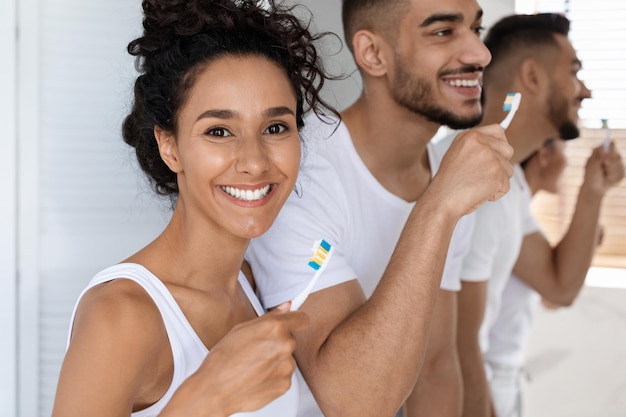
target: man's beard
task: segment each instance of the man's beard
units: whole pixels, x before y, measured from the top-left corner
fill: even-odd
[[[560,138],[565,140],[577,138],[580,135],[580,131],[577,123],[569,119],[569,103],[565,97],[555,94],[555,88],[553,83],[550,89],[549,112],[549,117],[558,129]]]
[[[481,122],[483,117],[482,108],[476,115],[466,116],[458,115],[447,109],[436,104],[433,99],[431,86],[427,80],[418,77],[405,70],[406,66],[400,56],[396,54],[395,58],[396,76],[391,93],[395,101],[411,111],[424,117],[428,120],[455,129],[465,129],[475,126]]]

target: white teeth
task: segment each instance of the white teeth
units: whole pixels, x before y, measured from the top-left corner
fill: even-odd
[[[221,189],[228,194],[240,200],[247,201],[254,201],[259,200],[265,197],[269,193],[270,189],[270,185],[268,185],[256,190],[245,190],[239,189],[229,186],[222,186]]]
[[[477,80],[456,79],[452,80],[448,80],[447,83],[452,86],[457,87],[475,87],[479,85],[479,84],[478,80]]]

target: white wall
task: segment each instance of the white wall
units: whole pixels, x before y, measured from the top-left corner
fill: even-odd
[[[498,20],[502,17],[511,14],[515,13],[516,7],[516,0],[478,0],[483,9],[484,13],[483,18],[483,26],[488,30],[493,23]]]
[[[343,77],[342,80],[328,82],[323,95],[330,104],[341,110],[356,100],[360,93],[361,83],[360,76],[356,70],[356,66],[344,41],[341,20],[341,0],[288,0],[290,4],[297,3],[306,6],[306,9],[297,9],[297,13],[304,18],[308,18],[313,14],[313,30],[320,32],[329,31],[339,36],[327,36],[320,45],[327,68],[331,74]]]
[[[37,239],[39,227],[39,177],[40,173],[39,100],[40,90],[38,49],[39,45],[40,24],[37,0],[17,0],[18,14],[17,24],[20,34],[17,52],[18,56],[17,67],[18,76],[17,91],[17,176],[18,182],[17,205],[17,225],[18,311],[18,405],[18,416],[37,415],[35,411],[38,403],[39,346],[38,265],[39,246]]]

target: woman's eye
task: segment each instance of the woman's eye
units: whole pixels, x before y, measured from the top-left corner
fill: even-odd
[[[269,126],[264,133],[269,134],[279,134],[284,132],[288,130],[287,126],[283,124],[274,124],[270,126]]]
[[[212,128],[207,131],[206,134],[212,136],[220,137],[224,137],[231,136],[231,134],[227,129],[223,128]]]

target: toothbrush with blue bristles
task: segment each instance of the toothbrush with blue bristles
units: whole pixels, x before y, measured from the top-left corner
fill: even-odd
[[[515,114],[519,107],[521,100],[521,93],[508,93],[503,104],[503,110],[508,112],[508,113],[504,120],[499,124],[505,131],[510,124]]]
[[[308,264],[312,269],[316,271],[313,277],[309,283],[300,294],[297,295],[291,302],[290,311],[295,311],[303,304],[312,290],[319,277],[325,269],[334,251],[334,247],[326,241],[322,239],[315,242],[312,249],[313,255],[309,260]]]

